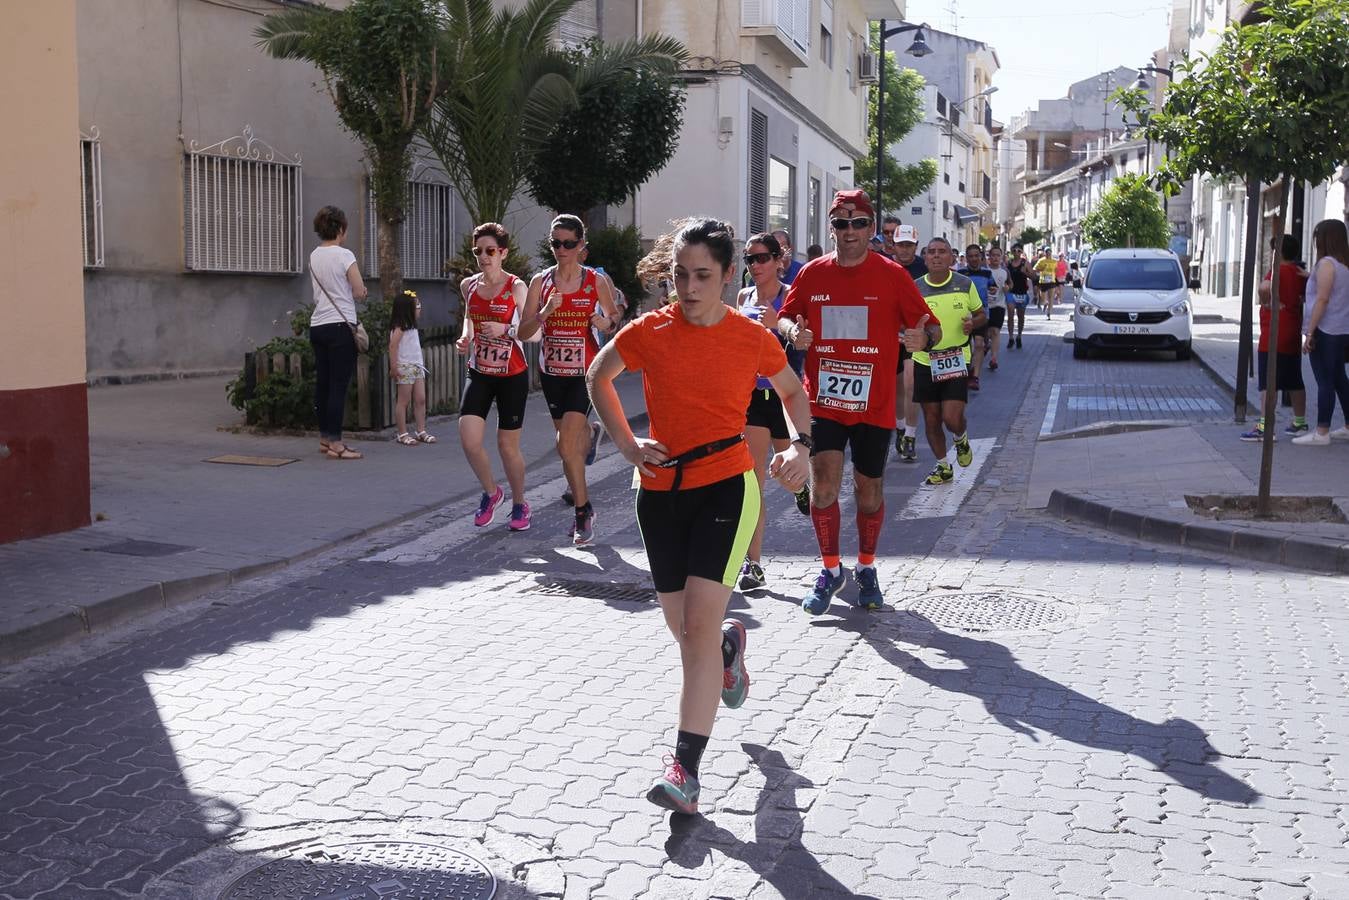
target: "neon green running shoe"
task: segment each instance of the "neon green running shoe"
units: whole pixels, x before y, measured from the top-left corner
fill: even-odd
[[[967,435],[956,440],[954,445],[956,450],[957,460],[960,466],[966,467],[970,466],[973,460],[972,449]]]

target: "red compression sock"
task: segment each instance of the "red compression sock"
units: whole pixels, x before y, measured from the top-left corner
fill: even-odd
[[[859,547],[858,560],[859,565],[870,566],[874,564],[876,548],[884,520],[885,508],[883,501],[878,509],[871,513],[864,513],[859,510],[856,515],[856,521],[859,539]]]
[[[839,539],[841,527],[840,509],[837,500],[827,508],[811,507],[811,516],[820,549],[824,568],[835,569],[840,565],[839,550]]]

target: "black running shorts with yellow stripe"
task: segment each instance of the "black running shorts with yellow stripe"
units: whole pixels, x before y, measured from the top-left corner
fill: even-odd
[[[671,491],[639,490],[636,502],[637,517],[656,591],[661,594],[683,591],[688,577],[696,576],[733,588],[758,520],[761,500],[757,478],[752,470],[705,486]]]

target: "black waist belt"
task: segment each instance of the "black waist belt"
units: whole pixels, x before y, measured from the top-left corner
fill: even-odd
[[[669,458],[665,462],[653,464],[657,468],[675,468],[675,475],[671,490],[678,490],[681,484],[683,465],[712,455],[732,447],[744,441],[744,433],[731,437],[725,438],[695,447],[675,457]]]

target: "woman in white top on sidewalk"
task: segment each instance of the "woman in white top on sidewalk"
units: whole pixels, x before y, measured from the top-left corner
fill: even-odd
[[[309,335],[315,358],[315,407],[320,433],[320,450],[331,459],[352,460],[362,458],[362,454],[345,446],[342,439],[343,420],[348,389],[355,367],[357,352],[353,328],[357,322],[355,302],[366,298],[367,293],[353,253],[343,246],[347,231],[347,220],[343,211],[335,206],[325,206],[316,213],[313,226],[322,243],[311,252],[309,263],[315,308],[310,319]]]

